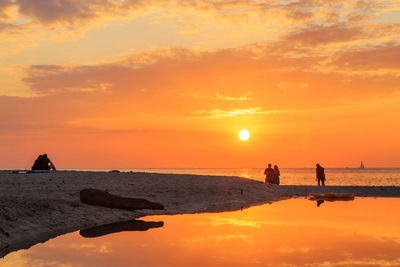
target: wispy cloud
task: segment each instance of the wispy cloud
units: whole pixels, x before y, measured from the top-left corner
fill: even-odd
[[[204,110],[200,110],[194,113],[196,113],[202,115],[206,115],[207,118],[217,118],[232,117],[240,115],[251,115],[257,113],[257,112],[262,109],[258,107],[254,108],[245,109],[227,110],[223,110],[215,109],[208,111]]]
[[[261,25],[266,25],[270,22],[293,24],[294,28],[298,24],[310,23],[310,25],[325,24],[336,24],[340,22],[353,23],[379,16],[382,12],[400,5],[397,1],[382,1],[370,0],[358,1],[353,3],[345,0],[329,1],[310,1],[306,0],[290,1],[246,1],[242,0],[228,1],[220,0],[216,1],[200,0],[171,1],[165,0],[150,1],[136,0],[123,0],[119,1],[111,0],[66,0],[62,1],[54,0],[43,0],[39,1],[25,0],[2,0],[0,4],[0,17],[12,24],[17,25],[17,21],[23,19],[28,22],[24,27],[35,27],[42,26],[49,30],[60,28],[73,32],[85,31],[106,21],[122,19],[132,20],[153,12],[158,14],[168,10],[169,17],[157,15],[157,21],[164,20],[172,16],[181,16],[180,20],[186,17],[179,15],[191,12],[203,13],[218,19],[228,20],[239,23],[257,23]],[[191,21],[184,24],[182,31],[193,30],[200,20],[204,20],[204,16],[192,16]]]
[[[230,117],[241,116],[248,116],[258,114],[266,114],[283,113],[296,111],[291,109],[283,110],[274,109],[272,110],[263,110],[263,109],[259,107],[255,107],[255,108],[242,109],[226,110],[215,109],[209,110],[200,110],[193,113],[198,114],[203,118],[217,119]]]
[[[249,93],[243,96],[236,97],[230,96],[226,96],[222,95],[219,93],[218,93],[214,96],[210,98],[212,98],[218,100],[230,101],[239,102],[248,101],[253,99],[248,95],[251,95],[251,93]]]
[[[391,37],[397,36],[400,31],[400,25],[396,24],[390,25],[391,24],[352,25],[348,23],[338,23],[336,24],[327,25],[309,24],[305,26],[301,26],[284,37],[284,41],[295,42],[304,45],[310,46],[321,45],[325,45],[331,43],[342,43],[358,41],[372,40],[376,40],[380,38]]]
[[[254,99],[251,97],[249,97],[253,94],[250,92],[243,95],[237,96],[230,96],[224,95],[218,92],[213,95],[206,94],[203,92],[196,92],[190,91],[185,94],[186,95],[190,97],[201,99],[206,99],[219,100],[231,102],[241,102],[250,101]]]
[[[193,98],[190,102],[206,98],[212,103],[216,101],[254,103],[262,108],[262,99],[276,99],[277,102],[298,106],[302,104],[311,104],[305,97],[311,94],[321,100],[328,99],[351,99],[360,92],[358,88],[362,88],[365,97],[395,90],[395,86],[381,86],[398,83],[400,78],[396,73],[400,71],[398,62],[399,46],[394,40],[378,46],[369,47],[353,46],[345,50],[335,51],[325,55],[315,55],[312,50],[308,51],[301,48],[297,51],[293,48],[284,48],[279,43],[258,44],[218,50],[201,52],[189,49],[176,48],[146,51],[128,56],[119,61],[94,65],[34,65],[26,69],[25,83],[38,95],[56,94],[72,92],[87,93],[91,92],[108,93],[113,92],[115,97],[131,94],[142,97],[157,94],[165,95],[174,92],[174,98],[187,97]],[[375,72],[380,69],[385,70],[389,69],[393,72]],[[277,107],[271,102],[272,109]],[[296,101],[299,97],[302,101]],[[290,107],[284,104],[284,108]]]

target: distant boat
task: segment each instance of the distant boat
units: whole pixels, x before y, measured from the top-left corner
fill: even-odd
[[[360,169],[364,169],[365,168],[363,162],[361,160]]]

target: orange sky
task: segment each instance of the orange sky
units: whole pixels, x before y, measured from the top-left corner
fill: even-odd
[[[38,153],[48,153],[58,168],[221,167],[264,167],[270,160],[284,167],[313,167],[317,160],[327,167],[357,166],[362,159],[368,167],[400,167],[400,120],[400,1],[307,1],[208,1],[66,0],[58,1],[0,0],[0,168],[29,168]],[[249,130],[251,137],[244,143],[236,137],[241,128]]]

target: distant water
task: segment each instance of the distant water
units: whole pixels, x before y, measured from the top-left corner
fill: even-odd
[[[325,169],[327,179],[326,184],[329,185],[366,185],[371,186],[375,185],[386,186],[400,186],[400,168],[352,169],[354,168],[333,168],[331,169]],[[127,172],[131,171],[136,172],[159,173],[180,174],[214,175],[219,176],[235,176],[262,181],[264,181],[265,176],[263,175],[264,169],[259,168],[247,169],[221,169],[199,168],[190,168],[185,169],[179,168],[148,168],[146,169],[118,169],[122,172]],[[281,176],[280,180],[282,185],[312,185],[316,184],[315,177],[315,169],[309,168],[292,168],[288,169],[281,169]],[[76,170],[93,171],[109,171],[113,169],[78,169]]]

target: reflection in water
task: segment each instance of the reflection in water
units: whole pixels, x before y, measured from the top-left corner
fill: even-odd
[[[123,232],[106,235],[98,238],[83,238],[77,233],[67,234],[31,248],[9,254],[0,262],[0,266],[137,266],[276,266],[398,266],[400,262],[400,213],[400,199],[383,198],[379,199],[367,198],[358,198],[353,201],[337,202],[326,202],[318,208],[306,199],[292,199],[250,208],[242,211],[217,213],[146,217],[146,220],[154,221],[163,220],[167,226],[144,232]]]
[[[317,207],[319,207],[323,202],[324,204],[324,200],[317,200]]]
[[[322,206],[320,205],[326,201],[332,202],[341,201],[352,201],[354,200],[354,196],[351,198],[322,198],[324,199],[320,198],[308,198],[308,200],[315,201],[317,202],[317,207]]]
[[[138,220],[131,220],[109,224],[99,226],[87,229],[81,230],[79,234],[83,237],[88,238],[98,237],[110,234],[115,233],[126,231],[146,231],[152,228],[158,228],[163,226],[165,224],[162,222],[149,222]]]

